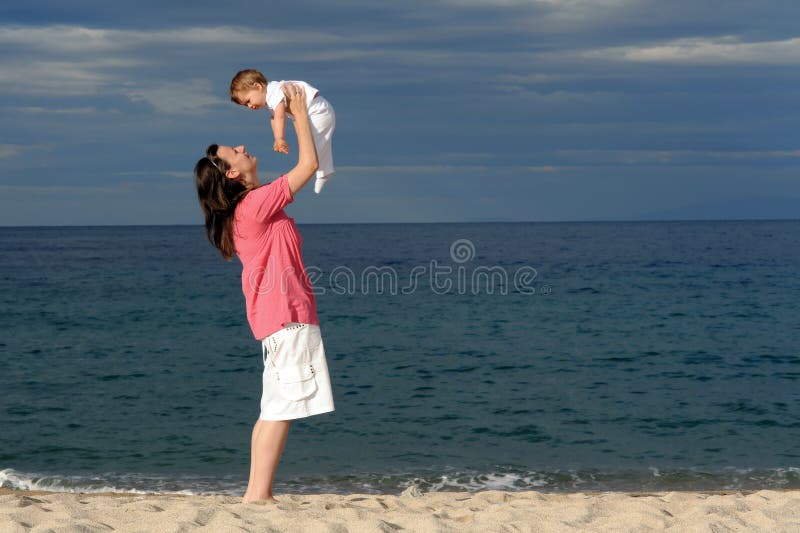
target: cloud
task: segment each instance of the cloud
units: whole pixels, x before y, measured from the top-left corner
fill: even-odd
[[[150,46],[167,47],[173,45],[264,45],[297,43],[320,44],[329,43],[338,39],[335,35],[316,31],[296,31],[257,29],[239,26],[199,27],[189,27],[155,30],[134,30],[62,25],[49,25],[45,26],[0,26],[0,45],[25,47],[36,50],[62,54],[89,55],[97,57],[98,53],[130,50]]]
[[[551,91],[539,91],[531,90],[521,86],[498,86],[497,89],[514,94],[514,98],[524,98],[532,102],[547,104],[555,104],[559,103],[568,104],[576,104],[580,103],[589,104],[597,104],[601,102],[612,102],[617,101],[623,96],[622,93],[609,91],[588,90],[582,91],[557,90]]]
[[[555,12],[573,13],[585,13],[591,11],[610,9],[618,9],[624,7],[628,7],[640,3],[639,0],[445,0],[446,3],[465,7],[491,7],[495,8],[504,7],[514,7],[545,8]]]
[[[208,50],[214,47],[227,47],[231,48],[297,45],[298,60],[315,60],[310,51],[315,47],[334,50],[332,44],[343,39],[325,32],[269,30],[230,26],[214,27],[192,27],[156,30],[128,30],[59,25],[39,26],[0,26],[0,44],[6,51],[0,62],[0,92],[11,94],[43,94],[57,96],[89,96],[99,94],[124,94],[135,100],[149,102],[164,112],[192,113],[211,103],[207,94],[192,95],[186,102],[178,102],[166,95],[174,86],[140,85],[138,73],[150,70],[145,77],[153,78],[152,71],[167,68],[175,61],[174,55],[183,55],[182,61],[188,70],[210,59],[200,56],[186,62],[186,51],[199,49]],[[328,53],[317,60],[364,57],[370,53],[345,49]],[[157,103],[169,100],[168,108]]]
[[[641,63],[665,63],[709,65],[722,64],[761,64],[792,65],[800,63],[800,37],[773,41],[743,42],[736,36],[681,38],[654,45],[621,46],[585,51],[579,54],[584,58]]]
[[[528,52],[478,49],[453,45],[477,37],[503,36],[506,29],[493,25],[480,25],[470,22],[435,31],[419,28],[407,31],[392,29],[383,32],[373,29],[352,32],[279,30],[241,26],[191,27],[151,30],[139,30],[60,25],[30,26],[0,26],[0,46],[9,51],[0,60],[0,93],[10,94],[68,96],[124,95],[137,101],[163,101],[163,91],[174,86],[159,87],[146,82],[157,77],[168,82],[178,78],[175,65],[180,64],[181,80],[187,72],[201,72],[217,79],[216,65],[224,65],[230,53],[241,54],[242,48],[280,51],[269,64],[311,63],[317,65],[345,64],[361,73],[368,69],[375,73],[367,81],[375,86],[396,84],[399,78],[405,84],[428,84],[432,79],[450,80],[464,67],[473,67],[478,64],[502,66],[532,63],[536,56]],[[166,112],[192,113],[211,103],[206,95],[201,94],[184,103],[172,102],[169,107],[155,106]],[[364,80],[352,75],[342,77],[341,83],[364,86]]]
[[[589,165],[614,163],[630,165],[649,164],[676,164],[695,163],[707,161],[740,161],[795,159],[800,158],[800,150],[756,151],[722,151],[666,150],[560,150],[555,153],[563,157],[586,160]]]
[[[545,73],[524,73],[522,74],[503,74],[498,77],[498,80],[510,85],[520,85],[543,84],[554,83],[579,80],[585,78],[587,74],[567,74]]]
[[[394,174],[398,173],[411,174],[438,174],[458,172],[477,171],[486,171],[491,168],[487,166],[467,165],[364,165],[362,166],[341,166],[337,167],[338,173],[359,174]]]
[[[0,185],[0,192],[4,193],[17,193],[50,196],[57,195],[59,196],[64,195],[89,196],[113,194],[124,194],[127,192],[124,188],[117,186],[98,187],[94,186],[39,186],[13,185]]]
[[[637,19],[642,20],[642,14],[653,9],[647,4],[653,0],[445,0],[445,4],[459,8],[480,9],[497,17],[501,22],[500,26],[512,33],[529,32],[540,38],[560,34],[570,38],[578,37],[580,41],[594,38],[584,30],[608,27],[618,27]],[[577,30],[582,30],[580,34],[573,33]]]
[[[125,171],[123,172],[115,172],[111,175],[129,177],[134,176],[138,177],[143,176],[147,177],[150,176],[163,176],[183,179],[190,178],[194,178],[192,171]]]
[[[110,83],[114,78],[108,74],[101,72],[103,68],[102,61],[95,61],[91,64],[75,61],[34,60],[32,61],[18,61],[0,64],[0,92],[16,94],[28,94],[32,93],[71,96],[96,94],[102,86]]]
[[[549,124],[549,128],[585,133],[611,135],[619,131],[636,131],[657,132],[661,134],[710,133],[728,133],[739,132],[746,128],[741,123],[733,122],[724,122],[708,123],[697,120],[693,121],[670,122],[666,121],[612,121],[582,122],[578,121]]]
[[[201,79],[196,79],[183,82],[173,82],[163,83],[159,85],[131,90],[125,94],[134,102],[145,102],[151,105],[157,111],[168,114],[197,114],[205,112],[209,106],[226,103],[223,99],[214,95],[210,81]]]
[[[773,159],[800,158],[800,150],[781,150],[777,151],[755,151],[733,152],[700,152],[710,157],[714,157],[724,159],[738,160],[759,159]]]
[[[642,0],[535,0],[535,4],[548,8],[550,13],[549,18],[559,21],[570,22],[591,22],[592,20],[603,19],[613,16],[621,10],[626,9],[630,9],[642,3]]]
[[[24,107],[12,108],[6,108],[4,112],[14,112],[34,114],[61,114],[65,115],[82,114],[90,114],[97,113],[98,109],[91,107],[61,108],[49,108],[37,106],[22,106]],[[113,112],[108,110],[102,111],[105,113]]]
[[[384,31],[361,29],[356,32],[307,30],[287,30],[241,26],[193,26],[154,30],[137,30],[61,25],[27,26],[0,26],[0,45],[50,53],[59,56],[84,57],[102,57],[97,54],[121,53],[151,48],[167,50],[171,47],[225,47],[244,46],[285,47],[292,45],[291,52],[309,60],[307,53],[317,52],[324,59],[329,59],[331,53],[337,52],[349,57],[364,57],[390,45],[400,43],[413,44],[419,52],[418,43],[442,42],[457,38],[474,38],[479,35],[496,33],[502,35],[503,28],[468,23],[439,28],[434,33],[426,28],[407,29],[403,30],[388,28]],[[374,45],[364,49],[363,45]]]
[[[163,171],[158,173],[159,175],[177,178],[182,179],[194,179],[193,173],[188,171]]]
[[[341,166],[336,168],[342,174],[369,174],[374,175],[395,174],[400,173],[409,175],[430,174],[456,174],[476,172],[489,173],[497,172],[501,167],[503,171],[512,172],[555,172],[559,167],[551,166],[503,166],[459,165],[366,165],[362,166]]]
[[[792,23],[800,9],[779,0],[768,9],[737,0],[723,9],[687,0],[454,0],[386,4],[377,9],[367,0],[343,0],[334,6],[315,0],[288,5],[279,11],[258,9],[255,1],[239,12],[176,4],[118,5],[112,18],[79,2],[69,10],[25,11],[29,25],[0,23],[0,86],[7,144],[0,146],[0,157],[13,176],[20,171],[57,186],[132,182],[175,189],[169,201],[191,203],[191,168],[210,140],[230,138],[269,153],[269,129],[262,116],[239,111],[227,101],[227,84],[236,68],[261,64],[269,75],[309,79],[331,98],[339,115],[335,152],[342,189],[332,188],[330,200],[347,195],[336,208],[325,202],[307,208],[316,220],[336,221],[341,214],[385,221],[408,219],[395,198],[398,183],[454,205],[452,219],[508,212],[510,217],[524,217],[537,197],[545,216],[573,216],[596,199],[584,190],[601,191],[598,181],[626,180],[674,188],[673,175],[708,185],[705,192],[727,190],[732,174],[749,181],[740,188],[764,188],[763,180],[778,175],[785,191],[796,191],[800,153],[791,142],[796,74],[787,68],[753,68],[749,65],[794,64],[797,44]],[[87,193],[64,191],[77,216],[95,209],[96,221],[138,218],[121,197],[113,209],[97,207]],[[294,160],[265,153],[260,174],[267,180],[284,173]],[[48,210],[15,210],[17,197],[4,200],[5,220],[34,220]],[[652,190],[617,191],[626,204],[647,205]],[[476,191],[498,194],[498,210],[482,212]],[[384,200],[353,213],[360,194]],[[70,156],[78,149],[92,152],[91,168]],[[55,214],[66,211],[57,192],[47,199]],[[168,205],[154,220],[174,220]],[[185,220],[196,221],[196,205],[191,204]],[[694,68],[706,64],[732,64],[732,68]],[[49,147],[31,152],[27,142]],[[431,201],[430,218],[438,207]]]
[[[0,159],[13,159],[27,152],[34,151],[38,152],[41,157],[41,153],[49,150],[53,147],[45,144],[10,144],[0,144]]]
[[[0,159],[6,159],[16,157],[19,153],[21,148],[19,145],[9,144],[0,144]]]

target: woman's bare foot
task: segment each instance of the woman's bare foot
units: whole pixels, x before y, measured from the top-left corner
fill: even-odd
[[[242,499],[242,503],[246,503],[267,504],[275,504],[279,502],[274,497],[270,497],[262,499],[251,498],[246,496]]]

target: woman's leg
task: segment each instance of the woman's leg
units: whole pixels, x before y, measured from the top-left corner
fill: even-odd
[[[276,470],[285,446],[291,421],[272,421],[258,420],[254,426],[251,444],[251,462],[250,477],[247,489],[243,499],[243,503],[262,500],[275,501],[272,492],[272,485]]]
[[[254,471],[255,473],[255,459],[256,451],[255,444],[257,440],[257,435],[260,433],[261,425],[256,423],[253,429],[251,440],[251,458],[249,479],[247,488],[243,500],[248,502],[253,489],[253,482],[255,478]]]

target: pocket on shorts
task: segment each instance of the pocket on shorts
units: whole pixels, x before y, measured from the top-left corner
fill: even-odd
[[[317,391],[317,385],[313,363],[313,355],[321,343],[319,328],[305,324],[289,325],[286,333],[278,344],[278,353],[274,361],[274,378],[280,393],[286,400],[297,401],[308,398]]]
[[[276,380],[280,392],[283,397],[289,400],[297,401],[307,398],[316,392],[317,388],[314,367],[310,364],[306,364],[299,366],[293,366],[277,369],[275,375]]]

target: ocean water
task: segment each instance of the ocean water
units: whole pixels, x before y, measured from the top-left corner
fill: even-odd
[[[542,491],[800,488],[800,221],[729,221],[719,222],[300,225],[306,261],[314,281],[337,411],[293,422],[276,481],[277,492],[398,493],[412,484],[423,490],[537,489]],[[248,477],[250,431],[259,411],[261,364],[259,345],[246,325],[238,259],[227,264],[206,241],[200,226],[136,227],[0,228],[0,487],[78,491],[102,490],[242,494]]]

